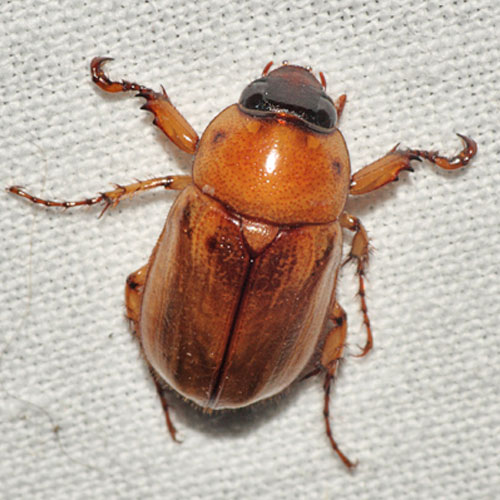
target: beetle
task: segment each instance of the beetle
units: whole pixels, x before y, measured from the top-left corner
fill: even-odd
[[[347,325],[346,314],[336,299],[335,289],[342,260],[343,228],[353,233],[351,248],[344,262],[354,261],[359,282],[359,294],[367,341],[359,356],[367,355],[374,343],[366,304],[364,277],[369,255],[369,236],[358,218],[344,211],[348,196],[369,193],[398,178],[400,171],[412,169],[411,162],[426,160],[444,169],[452,170],[467,165],[477,152],[476,142],[460,133],[465,147],[452,159],[431,151],[396,148],[352,175],[348,150],[338,125],[347,98],[344,94],[334,101],[326,94],[326,80],[322,72],[317,79],[311,69],[285,63],[273,71],[269,62],[261,76],[245,88],[238,102],[225,109],[212,120],[200,138],[174,106],[163,88],[160,93],[133,82],[111,80],[102,68],[110,58],[97,57],[90,62],[93,81],[103,90],[110,93],[133,91],[146,100],[142,108],[154,113],[154,122],[177,147],[194,156],[192,174],[160,177],[123,186],[80,201],[55,201],[38,198],[15,185],[9,191],[40,205],[69,208],[103,203],[103,212],[139,192],[157,188],[181,191],[171,209],[162,232],[147,264],[129,276],[126,283],[126,308],[161,401],[170,435],[176,441],[176,430],[170,417],[166,392],[168,387],[206,411],[244,407],[281,393],[294,382],[313,374],[324,373],[324,423],[330,444],[348,468],[356,465],[336,446],[329,420],[329,391],[346,343]]]

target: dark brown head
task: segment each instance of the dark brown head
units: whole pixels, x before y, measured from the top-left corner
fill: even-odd
[[[337,119],[336,109],[332,100],[325,92],[321,84],[308,69],[299,66],[285,65],[254,81],[245,88],[239,100],[239,106],[242,111],[253,116],[279,115],[291,120],[298,121],[307,127],[318,132],[329,133],[334,129]]]

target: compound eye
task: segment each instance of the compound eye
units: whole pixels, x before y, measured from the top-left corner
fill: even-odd
[[[260,109],[262,108],[263,100],[263,94],[259,93],[249,94],[242,102],[242,104],[245,108],[250,109]]]
[[[265,95],[267,87],[267,82],[262,80],[258,80],[253,82],[245,88],[240,98],[240,105],[248,110],[255,110],[264,111],[269,110],[269,102],[265,99]]]
[[[313,114],[313,118],[312,122],[318,126],[326,129],[330,129],[334,127],[336,123],[337,119],[337,115],[335,107],[331,101],[322,97],[318,102],[317,108]]]

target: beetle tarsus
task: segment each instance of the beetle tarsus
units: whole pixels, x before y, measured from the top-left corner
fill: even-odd
[[[33,203],[42,205],[48,207],[60,207],[65,209],[72,208],[79,206],[88,206],[99,203],[103,200],[103,195],[101,194],[93,198],[89,198],[77,201],[58,201],[43,199],[33,195],[29,193],[22,188],[18,186],[12,186],[6,189],[11,193],[21,197]]]
[[[477,153],[477,145],[475,141],[460,134],[456,134],[461,138],[464,143],[464,148],[456,155],[450,158],[441,155],[436,151],[430,151],[414,149],[399,149],[399,144],[389,151],[385,156],[366,166],[351,176],[350,194],[355,195],[365,194],[376,190],[385,185],[398,179],[398,174],[404,170],[413,171],[410,161],[421,161],[426,160],[446,170],[453,170],[467,165]]]
[[[115,208],[119,202],[126,198],[132,198],[136,193],[161,187],[167,190],[181,190],[192,182],[190,176],[175,175],[177,176],[168,176],[150,179],[145,181],[138,181],[134,183],[126,185],[114,184],[115,188],[114,190],[99,193],[97,196],[76,201],[56,201],[39,198],[27,192],[21,186],[11,186],[6,190],[33,203],[43,205],[47,207],[60,207],[65,209],[83,206],[88,206],[103,203],[104,206],[99,216],[100,219],[109,208]]]
[[[177,431],[170,417],[168,405],[163,404],[164,402],[162,399],[162,404],[164,411],[165,414],[167,427],[171,436],[172,440],[176,443],[181,444],[182,440],[178,439],[177,436]]]
[[[137,91],[136,96],[144,98],[148,101],[140,108],[151,112],[155,117],[153,123],[160,128],[165,135],[176,145],[182,150],[194,155],[199,138],[197,134],[191,126],[172,104],[163,86],[161,93],[155,91],[139,84],[125,80],[117,81],[112,81],[103,70],[102,66],[112,59],[108,57],[96,57],[91,62],[91,73],[94,83],[107,92],[114,93],[132,91]]]
[[[357,272],[359,284],[358,285],[358,295],[360,299],[361,304],[361,308],[363,316],[363,323],[365,327],[367,338],[365,344],[360,353],[353,357],[362,357],[366,356],[373,347],[373,335],[371,330],[371,326],[368,314],[368,310],[366,300],[366,296],[364,278],[364,272],[363,263],[362,265],[358,259],[358,265]]]
[[[94,82],[97,85],[104,91],[112,93],[124,92],[132,90],[138,91],[140,92],[144,90],[143,86],[123,80],[120,82],[110,80],[102,68],[103,65],[108,62],[113,60],[113,58],[107,57],[95,57],[91,62],[91,75]]]
[[[183,442],[177,438],[177,431],[170,417],[169,409],[169,405],[167,399],[165,395],[165,389],[160,381],[153,368],[149,365],[151,375],[155,384],[156,389],[162,405],[163,410],[165,415],[166,423],[168,430],[173,441],[177,443]]]
[[[356,261],[356,273],[358,277],[358,295],[360,300],[363,317],[363,321],[367,335],[367,339],[365,345],[360,353],[354,357],[364,357],[373,347],[373,338],[366,300],[365,281],[364,282],[365,271],[368,264],[370,249],[368,236],[366,231],[358,218],[346,213],[342,213],[340,220],[341,226],[355,233],[354,234],[349,255],[343,263],[344,265],[351,261]]]
[[[326,429],[326,433],[332,447],[347,468],[351,470],[358,466],[358,462],[352,461],[341,451],[333,437],[330,421],[329,408],[330,395],[331,383],[333,379],[333,375],[331,373],[327,372],[325,376],[324,386],[324,406],[323,413]],[[334,362],[338,363],[338,360]]]
[[[441,168],[448,170],[453,170],[467,165],[477,152],[477,145],[474,140],[457,132],[457,136],[461,138],[464,143],[464,148],[456,155],[450,158],[441,155],[436,151],[414,150],[411,149],[400,151],[401,155],[408,155],[410,160],[420,160],[425,159]]]
[[[333,437],[330,421],[330,413],[329,409],[331,384],[341,361],[347,333],[347,317],[345,312],[338,302],[334,302],[329,318],[333,323],[333,327],[328,333],[323,346],[320,363],[321,363],[321,370],[325,372],[325,378],[323,386],[324,392],[324,400],[323,415],[325,423],[325,428],[327,436],[333,449],[338,455],[344,464],[350,469],[354,468],[356,464],[347,458],[347,457],[339,448]]]

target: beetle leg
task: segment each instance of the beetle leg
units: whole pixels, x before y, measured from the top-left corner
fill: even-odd
[[[43,205],[49,207],[56,207],[71,208],[79,206],[90,206],[96,204],[103,203],[104,207],[100,215],[101,217],[107,209],[111,207],[116,207],[121,200],[127,198],[131,198],[138,192],[144,191],[160,187],[169,190],[182,190],[193,181],[190,176],[175,175],[155,178],[126,185],[115,185],[115,189],[111,191],[103,192],[94,197],[76,201],[54,201],[39,198],[27,192],[21,186],[12,186],[8,188],[8,191],[24,198],[34,203]]]
[[[138,332],[138,325],[140,310],[142,299],[142,293],[148,268],[148,264],[147,264],[128,276],[126,283],[125,294],[126,314],[128,319],[133,323],[135,332]]]
[[[140,311],[142,299],[142,293],[149,264],[147,264],[128,276],[126,283],[125,296],[127,318],[133,322],[134,330],[138,337],[142,352],[142,347],[138,325]],[[169,406],[165,394],[165,389],[161,382],[160,378],[156,373],[154,369],[145,358],[163,408],[166,420],[167,427],[172,438],[175,442],[179,442],[176,436],[176,429],[172,422],[169,412]]]
[[[358,464],[349,460],[339,448],[333,437],[329,419],[329,408],[331,383],[335,375],[339,362],[341,361],[347,332],[347,321],[346,314],[342,307],[336,302],[335,303],[330,318],[334,322],[334,327],[328,332],[321,356],[321,367],[325,370],[324,391],[324,407],[323,412],[326,428],[326,432],[332,447],[347,467],[352,468]]]
[[[145,98],[146,102],[141,108],[149,111],[153,113],[155,117],[153,123],[159,127],[174,144],[187,153],[194,154],[199,138],[197,134],[191,126],[172,104],[163,86],[161,94],[141,85],[124,80],[120,81],[111,81],[102,69],[103,64],[113,59],[105,57],[96,57],[91,62],[91,73],[93,81],[104,91],[112,93],[131,91],[138,91],[137,96]]]
[[[169,410],[169,405],[167,399],[165,395],[165,388],[152,366],[148,362],[149,370],[154,382],[156,387],[157,393],[160,399],[165,416],[167,427],[172,438],[175,442],[179,443],[181,442],[176,436],[177,431],[170,417]]]
[[[467,165],[477,152],[477,144],[471,139],[463,135],[457,134],[464,141],[464,148],[456,156],[449,158],[440,155],[434,151],[429,151],[413,149],[398,149],[398,144],[383,157],[376,161],[366,166],[351,176],[350,194],[355,195],[364,194],[375,190],[390,182],[397,180],[399,172],[403,170],[414,171],[410,164],[412,160],[427,160],[441,168],[448,170],[453,170],[461,167]]]
[[[357,264],[356,274],[358,275],[359,285],[359,289],[358,294],[360,298],[364,324],[367,332],[367,339],[366,343],[358,357],[363,357],[373,348],[373,339],[366,301],[365,294],[365,285],[364,280],[365,270],[368,264],[369,254],[369,239],[366,231],[359,219],[345,212],[340,216],[340,222],[341,226],[355,233],[352,240],[351,249],[347,258],[344,264],[352,260],[356,260]]]

